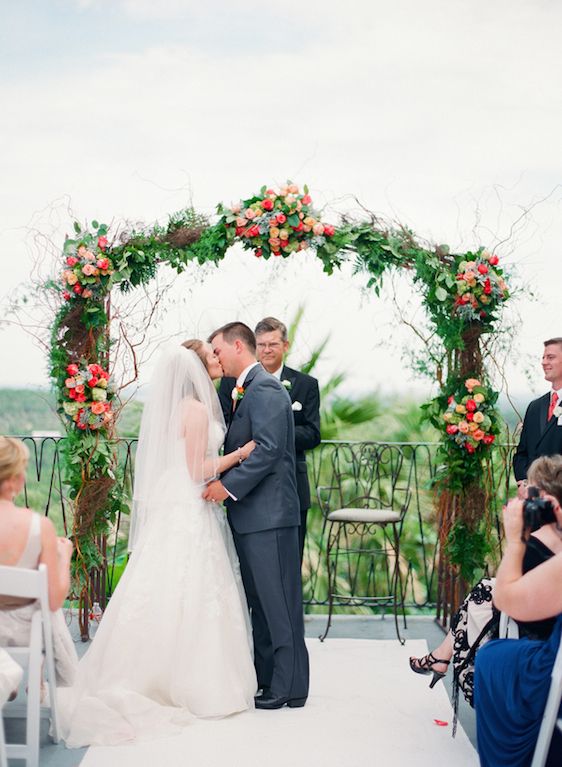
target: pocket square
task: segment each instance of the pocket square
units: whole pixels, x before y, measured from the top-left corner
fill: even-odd
[[[301,411],[302,409],[302,404],[298,401],[296,401],[292,403],[292,410],[295,411]]]

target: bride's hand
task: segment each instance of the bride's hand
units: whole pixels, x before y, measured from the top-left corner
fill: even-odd
[[[256,445],[255,441],[251,440],[240,448],[240,452],[242,460],[246,460],[254,449],[255,449]]]

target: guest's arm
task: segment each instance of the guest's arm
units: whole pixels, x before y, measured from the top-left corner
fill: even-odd
[[[40,563],[47,565],[48,579],[49,606],[52,611],[58,610],[62,606],[70,588],[70,563],[73,547],[71,542],[65,538],[58,538],[53,525],[49,519],[41,518],[41,550]]]
[[[523,502],[519,499],[512,499],[505,508],[503,517],[506,542],[506,547],[497,575],[494,593],[494,602],[497,607],[518,621],[529,621],[542,620],[562,613],[562,590],[560,586],[562,579],[562,554],[558,554],[525,574],[523,574],[522,566],[526,543],[521,541],[521,531],[523,523]]]

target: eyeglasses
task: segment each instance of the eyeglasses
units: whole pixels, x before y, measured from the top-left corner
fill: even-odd
[[[267,343],[266,343],[261,342],[257,343],[257,348],[261,350],[261,351],[270,349],[274,350],[281,347],[283,343],[279,342],[275,342]]]

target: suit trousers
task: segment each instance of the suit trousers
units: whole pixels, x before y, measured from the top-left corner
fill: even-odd
[[[309,678],[309,667],[308,654],[304,640],[304,626],[300,570],[299,527],[293,526],[243,534],[232,531],[240,562],[242,578],[251,612],[254,644],[254,659],[259,687],[269,687],[273,695],[290,698],[306,698],[308,694]]]

